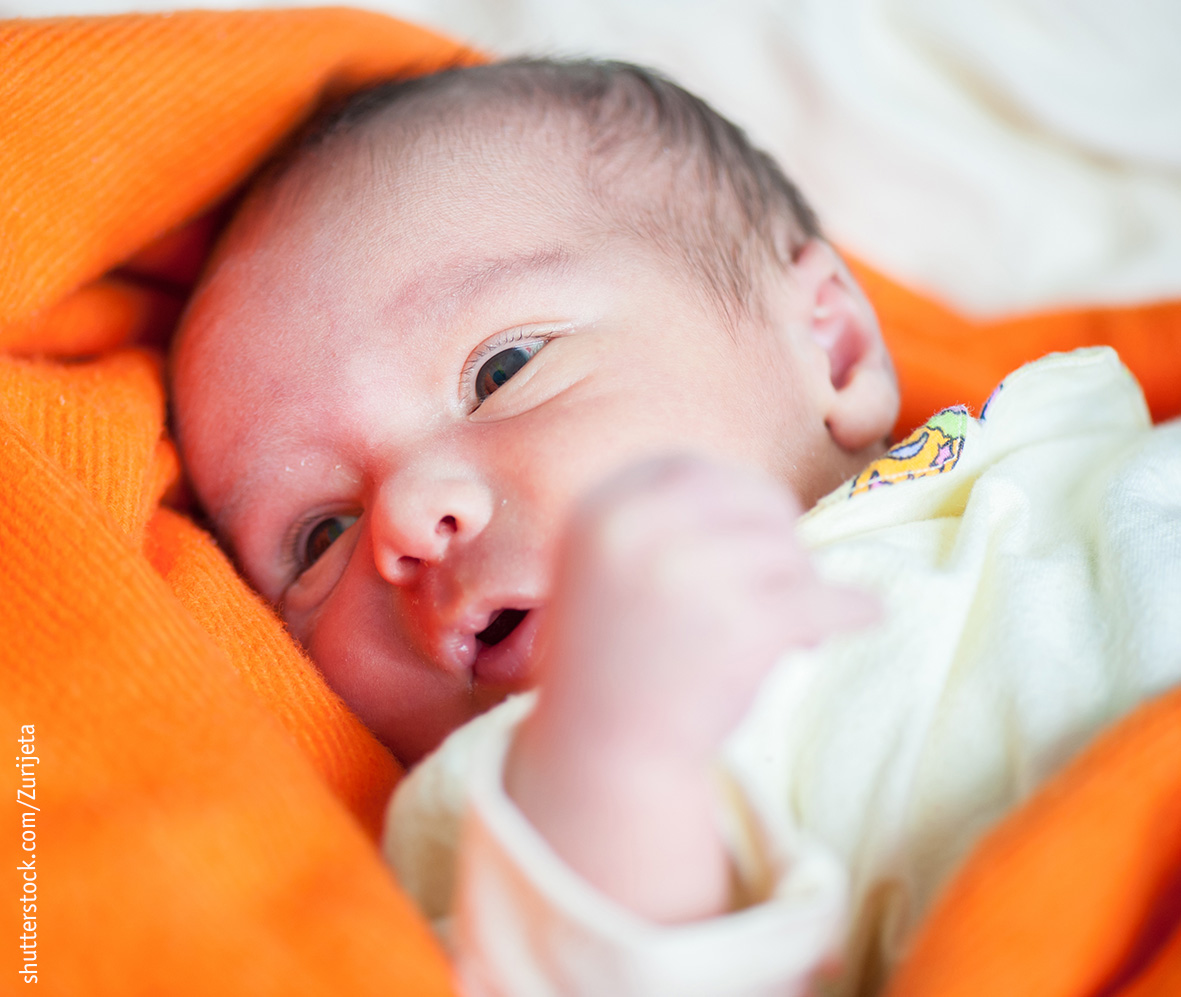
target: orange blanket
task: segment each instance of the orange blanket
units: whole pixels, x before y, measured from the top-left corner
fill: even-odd
[[[17,21],[0,26],[0,375],[0,728],[17,760],[4,840],[15,954],[0,990],[34,976],[43,994],[449,994],[446,962],[382,865],[372,844],[383,801],[398,775],[394,762],[328,689],[273,615],[240,581],[208,536],[185,515],[176,457],[166,433],[160,354],[230,196],[272,147],[323,99],[378,77],[474,58],[453,44],[377,15],[325,10]],[[1139,994],[1180,987],[1181,943],[1172,942],[1174,878],[1181,867],[1181,698],[1141,711],[990,840],[954,887],[898,981],[897,994]],[[1001,373],[1048,349],[1115,341],[1142,380],[1158,418],[1181,411],[1181,308],[1176,304],[972,324],[860,267],[899,362],[908,424],[955,400],[979,404]]]

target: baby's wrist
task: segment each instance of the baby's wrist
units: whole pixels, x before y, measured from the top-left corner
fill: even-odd
[[[572,869],[601,891],[641,915],[666,924],[723,914],[732,902],[730,862],[717,822],[716,786],[707,767],[693,764],[674,754],[621,746],[608,735],[590,744],[568,735],[572,732],[530,723],[532,716],[519,729],[505,766],[505,789],[524,815]]]
[[[606,701],[592,695],[566,697],[554,696],[551,689],[543,689],[534,712],[524,721],[517,740],[552,765],[577,771],[594,766],[595,772],[582,773],[588,776],[634,770],[639,762],[654,773],[665,772],[669,777],[679,779],[704,769],[713,756],[715,744],[703,744],[686,729],[690,725],[673,723],[658,704]]]

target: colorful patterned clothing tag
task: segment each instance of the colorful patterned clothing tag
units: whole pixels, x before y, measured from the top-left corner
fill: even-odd
[[[955,466],[962,452],[968,421],[971,417],[966,407],[961,405],[946,409],[936,414],[921,427],[869,465],[852,481],[849,497],[866,492],[878,487],[945,472]]]

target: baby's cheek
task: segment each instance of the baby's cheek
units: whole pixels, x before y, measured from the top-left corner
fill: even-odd
[[[468,691],[466,679],[434,666],[415,651],[403,592],[387,585],[359,583],[346,575],[325,603],[306,623],[308,635],[303,643],[328,685],[402,763],[411,764],[439,744],[446,735],[495,703],[478,703]]]
[[[323,598],[293,614],[288,607],[289,625],[330,685],[356,712],[367,715],[374,711],[371,705],[396,692],[398,677],[413,657],[406,648],[403,625],[395,606],[397,592],[376,578],[363,577],[351,564]]]
[[[366,679],[373,636],[370,632],[373,623],[351,612],[348,600],[332,600],[316,612],[292,624],[292,631],[303,644],[315,664],[330,686],[356,711],[360,712],[365,700],[364,692],[372,683]],[[354,619],[354,625],[348,628],[345,623],[351,615]]]

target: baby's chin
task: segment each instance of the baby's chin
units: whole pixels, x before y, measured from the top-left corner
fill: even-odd
[[[431,722],[421,725],[411,724],[401,730],[389,740],[383,738],[382,741],[395,757],[407,770],[411,769],[437,749],[451,734],[498,704],[500,699],[483,704],[461,720],[444,723]]]
[[[367,719],[363,711],[357,711],[381,742],[405,768],[410,769],[437,748],[454,732],[472,720],[498,705],[517,689],[475,685],[465,694],[446,704],[436,703],[416,714],[387,719],[382,723]]]

